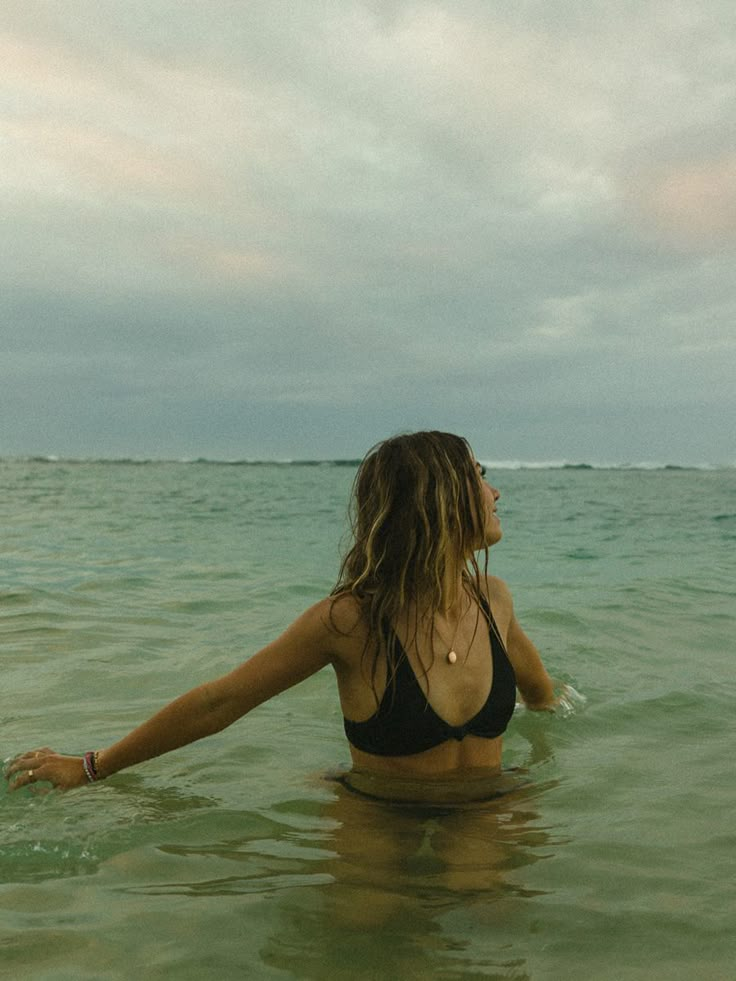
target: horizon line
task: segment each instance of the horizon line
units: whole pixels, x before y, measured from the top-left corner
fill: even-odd
[[[0,455],[0,463],[29,463],[74,465],[93,464],[143,465],[150,464],[240,466],[312,466],[359,467],[363,457],[272,458],[243,457],[239,458],[130,456],[126,455],[106,457],[94,456],[63,456],[39,454],[19,455]],[[716,470],[736,468],[736,463],[715,462],[688,463],[645,460],[633,461],[593,461],[568,459],[536,460],[509,459],[503,460],[494,460],[480,456],[479,461],[491,470]]]

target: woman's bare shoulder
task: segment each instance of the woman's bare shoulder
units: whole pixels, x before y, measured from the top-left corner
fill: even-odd
[[[356,644],[365,644],[365,630],[363,617],[359,602],[349,594],[338,594],[325,597],[304,610],[285,630],[275,643],[288,642],[302,650],[321,650],[334,662],[352,661]]]
[[[339,658],[351,660],[356,654],[364,649],[367,629],[363,606],[359,599],[349,592],[342,592],[328,597],[318,605],[325,630],[330,634],[330,646]]]
[[[363,608],[358,598],[348,591],[335,594],[331,594],[318,604],[326,624],[328,628],[341,634],[348,634],[354,632],[363,622]]]
[[[489,603],[495,617],[498,621],[509,622],[513,615],[513,600],[510,590],[505,581],[498,577],[491,575],[487,575],[481,578],[481,587]]]
[[[510,590],[506,582],[497,576],[490,575],[481,576],[481,586],[486,596],[493,605],[494,602],[506,605],[512,605],[513,602]]]

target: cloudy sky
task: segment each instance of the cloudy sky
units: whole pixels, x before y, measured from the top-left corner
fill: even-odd
[[[483,459],[624,462],[735,463],[736,316],[736,10],[732,0],[437,0],[4,0],[0,9],[0,455],[246,457],[360,456],[375,440],[404,429],[443,428],[464,433]]]

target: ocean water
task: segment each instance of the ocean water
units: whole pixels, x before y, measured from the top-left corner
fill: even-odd
[[[0,790],[0,978],[54,981],[97,979],[552,979],[730,981],[736,976],[736,782],[734,778],[736,470],[537,469],[494,472],[505,538],[492,552],[492,569],[512,586],[519,619],[540,648],[550,673],[585,696],[585,704],[555,716],[516,711],[505,740],[505,761],[525,774],[513,791],[493,802],[456,809],[404,808],[352,796],[326,775],[348,765],[334,678],[327,670],[260,708],[225,732],[94,786],[69,793]],[[228,670],[282,630],[302,609],[329,591],[336,574],[353,467],[0,460],[0,642],[2,646],[0,757],[42,745],[76,753],[112,742],[181,691]]]

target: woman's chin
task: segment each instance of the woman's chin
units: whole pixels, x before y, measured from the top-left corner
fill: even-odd
[[[489,548],[501,541],[503,536],[503,532],[498,521],[495,521],[496,527],[488,529],[486,536],[486,547]]]

